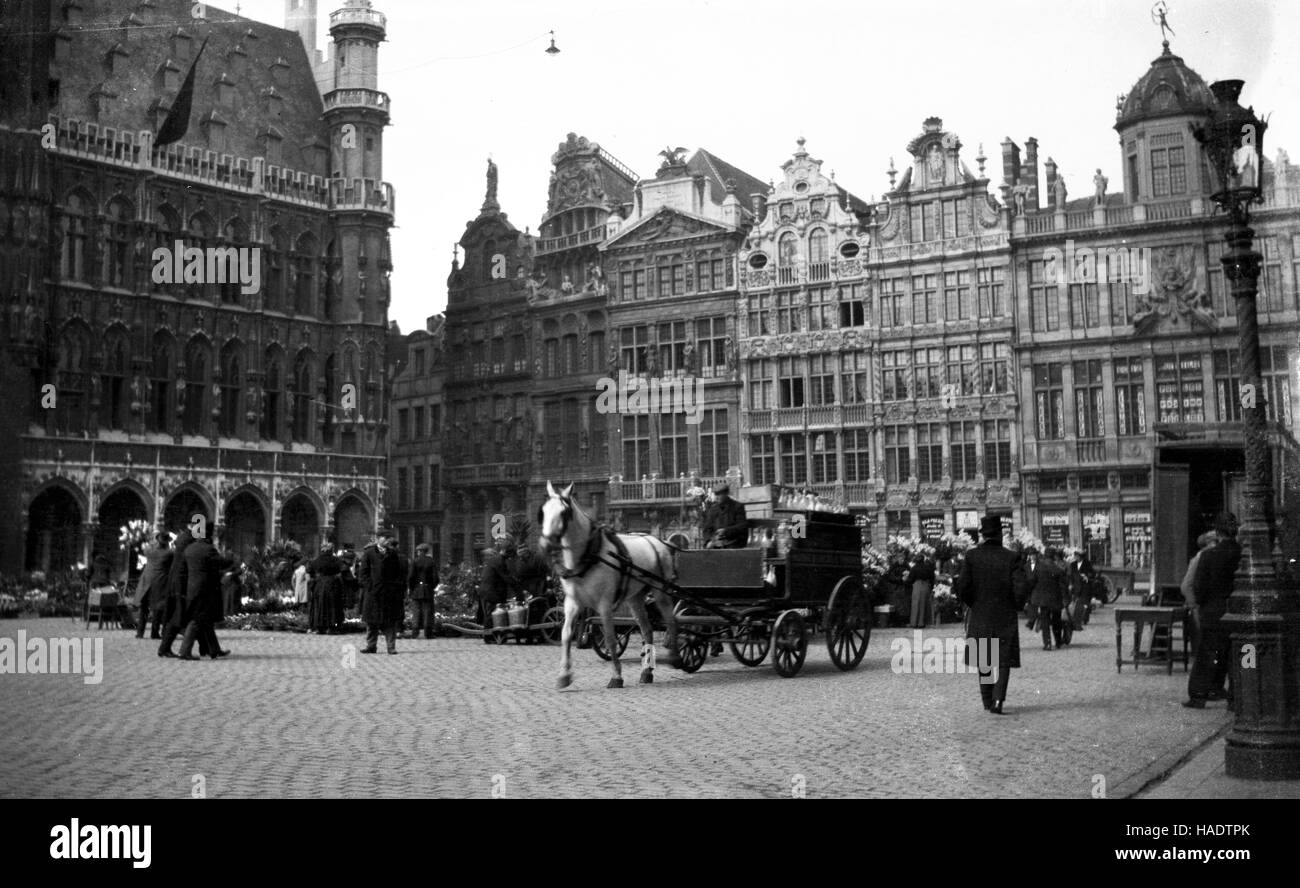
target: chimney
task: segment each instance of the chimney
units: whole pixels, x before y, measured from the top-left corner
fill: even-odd
[[[1020,153],[1020,148],[1008,137],[1001,143],[1003,167],[1003,185],[1008,191],[1017,183],[1021,164]]]
[[[1049,156],[1044,165],[1045,183],[1047,202],[1047,207],[1051,209],[1055,209],[1055,185],[1058,173],[1057,163]]]
[[[1026,210],[1035,211],[1040,208],[1039,201],[1037,150],[1038,143],[1036,138],[1031,137],[1026,140],[1025,151],[1025,160],[1021,167],[1019,177],[1019,183],[1028,186],[1025,204]]]
[[[728,179],[725,183],[726,193],[722,205],[722,216],[724,223],[734,227],[739,225],[741,220],[741,205],[736,195],[736,183],[734,179]]]

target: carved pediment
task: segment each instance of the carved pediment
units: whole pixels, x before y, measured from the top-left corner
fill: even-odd
[[[722,236],[728,233],[724,228],[695,218],[679,214],[670,210],[662,210],[625,229],[610,242],[610,246],[626,247],[647,244],[655,244],[676,239],[711,234]]]

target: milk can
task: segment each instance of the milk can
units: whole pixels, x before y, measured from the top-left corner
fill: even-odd
[[[513,629],[525,627],[527,620],[527,607],[522,604],[517,604],[509,608],[508,613],[509,626]]]
[[[504,603],[496,605],[498,606],[492,611],[491,616],[492,624],[493,628],[507,628],[509,621],[509,613],[505,607]]]

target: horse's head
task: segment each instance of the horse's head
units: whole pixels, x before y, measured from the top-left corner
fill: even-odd
[[[544,552],[552,552],[559,548],[573,518],[575,507],[571,498],[573,484],[558,492],[548,480],[548,500],[539,508],[537,519],[540,536],[539,543]]]

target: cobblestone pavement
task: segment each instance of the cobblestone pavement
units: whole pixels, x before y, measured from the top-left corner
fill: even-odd
[[[574,650],[575,685],[564,693],[554,689],[559,649],[528,645],[488,646],[471,639],[399,640],[399,656],[357,656],[355,668],[345,667],[344,645],[359,645],[360,638],[224,631],[221,641],[235,653],[222,661],[183,662],[157,658],[156,644],[123,630],[84,631],[66,618],[0,622],[0,636],[103,636],[105,668],[101,685],[86,685],[81,676],[0,674],[0,797],[188,797],[196,775],[202,775],[207,797],[490,797],[494,789],[506,797],[789,797],[802,788],[808,797],[1089,797],[1102,779],[1107,797],[1130,795],[1221,729],[1228,716],[1222,703],[1199,712],[1182,709],[1186,677],[1155,666],[1115,673],[1112,611],[1105,608],[1067,650],[1048,653],[1022,625],[1022,668],[1014,671],[1004,717],[983,712],[974,675],[896,674],[890,669],[892,638],[913,637],[910,629],[875,630],[862,667],[846,674],[835,669],[820,638],[813,638],[804,670],[794,679],[779,678],[769,665],[748,670],[726,652],[692,676],[661,667],[652,686],[637,685],[636,644],[624,655],[625,690],[605,690],[610,668],[589,650]],[[960,626],[944,626],[931,632],[956,637]]]

